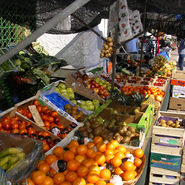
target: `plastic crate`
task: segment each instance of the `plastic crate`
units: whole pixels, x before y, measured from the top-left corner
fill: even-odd
[[[8,65],[10,69],[10,70],[7,71],[3,70],[2,66],[0,64],[0,79],[4,79],[5,78],[12,72],[17,70],[17,68],[16,67],[10,59],[8,59],[8,61],[7,59]],[[5,48],[0,48],[0,56],[3,55],[7,52],[9,51]]]
[[[22,101],[29,98],[33,96],[41,89],[47,85],[42,79],[35,76],[31,70],[32,69],[28,69],[23,72],[21,71],[17,72],[13,72],[8,75],[5,81],[6,84],[9,88],[11,92],[12,93],[18,96],[20,102],[21,101]],[[27,77],[31,79],[35,82],[34,84],[26,83],[26,82],[21,80],[21,78],[25,78],[23,77]]]

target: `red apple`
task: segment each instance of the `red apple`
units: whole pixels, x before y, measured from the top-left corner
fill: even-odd
[[[99,89],[97,88],[92,89],[94,90],[97,95],[99,93]]]
[[[96,88],[95,84],[91,84],[90,88],[94,90],[94,88]]]
[[[103,99],[105,99],[105,96],[102,94],[99,96]]]
[[[58,117],[54,117],[54,123],[59,124],[60,122],[60,118]]]
[[[107,97],[111,96],[110,95],[109,91],[108,93],[107,91],[104,95]]]
[[[95,80],[91,80],[90,83],[95,85],[96,83],[96,81]]]
[[[101,90],[104,88],[103,85],[101,85],[98,87],[100,91]]]
[[[97,83],[95,83],[96,88],[100,87],[99,86],[99,84]]]
[[[2,127],[3,129],[7,131],[11,130],[11,123],[9,122],[5,123],[2,125]]]

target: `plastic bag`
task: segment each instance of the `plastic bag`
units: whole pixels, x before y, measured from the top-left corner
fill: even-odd
[[[22,180],[28,177],[31,173],[31,172],[35,170],[38,163],[42,158],[43,160],[43,144],[41,141],[30,138],[25,138],[19,135],[14,135],[2,132],[0,132],[0,151],[13,146],[17,147],[22,148],[25,153],[26,153],[26,157],[17,164],[16,166],[6,173],[7,178],[10,182],[14,183],[18,183],[22,182]]]

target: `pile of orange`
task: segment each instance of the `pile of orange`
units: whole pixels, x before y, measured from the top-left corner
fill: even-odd
[[[166,96],[165,95],[165,92],[159,88],[157,87],[151,87],[151,88],[147,86],[133,86],[129,85],[129,86],[124,85],[121,90],[121,92],[127,95],[132,95],[134,91],[140,92],[138,93],[145,95],[143,96],[153,94],[155,98],[158,95],[162,97]]]
[[[128,181],[136,178],[138,168],[143,164],[142,158],[144,154],[143,153],[142,149],[137,149],[128,151],[123,145],[119,145],[118,140],[113,140],[108,143],[104,143],[102,138],[100,136],[96,136],[93,142],[90,142],[86,145],[82,144],[80,145],[76,140],[72,140],[67,146],[70,150],[65,151],[62,147],[58,146],[53,149],[53,153],[46,156],[45,160],[40,161],[37,166],[37,170],[32,172],[29,178],[23,180],[22,185],[26,182],[31,185],[94,185],[114,185],[109,181],[113,175],[118,175],[122,177],[123,181]],[[50,166],[59,159],[64,160],[66,164],[67,169],[63,172],[57,172]],[[135,158],[134,163],[126,160],[122,162],[126,154],[132,152]],[[100,168],[107,164],[111,164],[113,170],[106,168]]]

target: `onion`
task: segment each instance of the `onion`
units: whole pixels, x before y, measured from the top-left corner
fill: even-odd
[[[108,43],[104,42],[103,47]]]
[[[103,58],[104,57],[104,53],[101,53],[100,56],[100,58]]]
[[[103,53],[105,53],[105,50],[103,49],[100,51]]]
[[[106,44],[104,45],[104,49],[108,49],[109,46]]]
[[[108,57],[111,57],[111,53],[108,53]]]
[[[108,48],[106,51],[105,49],[105,54],[109,53],[109,52]]]
[[[113,51],[113,47],[109,47],[108,49],[109,51]]]
[[[110,37],[108,37],[107,40],[108,42],[112,42],[114,40]]]
[[[108,46],[112,47],[113,46],[113,42],[109,42],[108,45]]]
[[[105,57],[109,57],[109,53],[107,53],[106,52]]]

